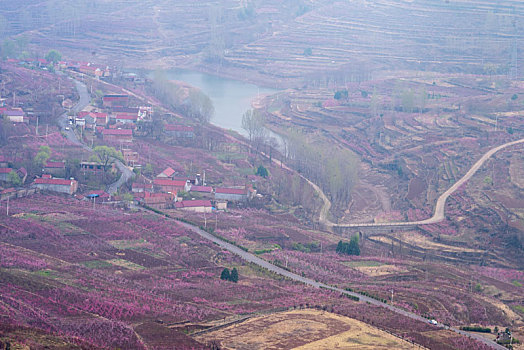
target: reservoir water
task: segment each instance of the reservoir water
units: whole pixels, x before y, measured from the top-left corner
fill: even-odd
[[[243,115],[251,106],[251,102],[260,95],[275,94],[277,90],[259,87],[255,85],[235,80],[215,76],[198,72],[183,70],[166,70],[168,79],[181,81],[198,88],[211,98],[215,109],[215,113],[210,123],[225,129],[231,129],[245,136],[246,134],[241,125]]]

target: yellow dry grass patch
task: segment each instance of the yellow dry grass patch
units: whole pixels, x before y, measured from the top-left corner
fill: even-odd
[[[479,250],[452,246],[438,243],[434,242],[430,239],[422,235],[412,232],[407,234],[403,234],[402,241],[417,247],[422,248],[433,250],[445,251],[456,252],[482,252]],[[382,236],[377,237],[373,237],[373,239],[390,244],[391,244],[391,238]]]
[[[365,274],[369,276],[374,277],[382,276],[390,274],[403,273],[407,272],[409,271],[398,266],[385,264],[386,265],[376,266],[365,266],[353,267],[356,269]]]
[[[106,261],[111,264],[119,267],[123,267],[127,269],[135,271],[143,270],[146,268],[142,266],[123,259],[112,259]]]
[[[411,349],[413,345],[387,333],[354,319],[326,312],[315,310],[294,310],[253,318],[241,323],[200,335],[194,338],[203,342],[218,341],[223,349],[248,349],[252,350],[261,349],[346,349]]]

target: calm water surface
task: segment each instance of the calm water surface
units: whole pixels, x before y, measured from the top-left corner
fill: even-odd
[[[168,79],[182,81],[200,89],[211,98],[216,112],[210,122],[215,125],[225,129],[231,129],[245,136],[246,132],[242,129],[241,124],[243,114],[251,107],[251,102],[260,95],[272,94],[278,92],[275,90],[261,87],[251,84],[235,80],[223,78],[203,73],[184,70],[171,70],[166,71]]]

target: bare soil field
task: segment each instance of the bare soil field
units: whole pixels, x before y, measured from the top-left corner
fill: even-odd
[[[194,337],[199,341],[204,343],[214,341],[225,349],[327,349],[412,349],[412,344],[376,328],[354,319],[327,312],[315,310],[296,310],[253,318],[241,323],[217,330],[204,333]]]

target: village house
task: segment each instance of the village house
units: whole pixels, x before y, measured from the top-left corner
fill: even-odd
[[[133,134],[131,129],[103,129],[102,132],[103,139],[104,141],[113,142],[132,142],[133,140]]]
[[[138,115],[140,110],[138,107],[127,107],[119,106],[115,106],[111,108],[111,111],[116,114],[119,113],[131,114],[135,114]]]
[[[150,207],[157,209],[166,209],[173,208],[177,199],[176,193],[155,193],[143,192],[144,196],[140,200],[139,202]]]
[[[133,166],[134,167],[139,161],[139,156],[138,152],[134,151],[130,149],[124,149],[121,151],[124,159],[125,164],[129,166]]]
[[[9,188],[2,190],[0,193],[0,199],[1,201],[6,200],[9,198],[12,198],[16,197],[17,193],[16,189],[14,188]]]
[[[78,182],[73,179],[69,179],[52,178],[49,176],[41,177],[43,178],[38,178],[34,180],[33,186],[41,190],[54,192],[65,193],[72,195],[77,191],[78,186]]]
[[[3,108],[0,110],[0,114],[3,115],[9,120],[14,123],[26,123],[28,122],[28,118],[27,118],[25,113],[22,109],[18,108],[6,109],[8,108]]]
[[[83,161],[85,162],[80,162],[80,168],[82,171],[97,172],[104,172],[103,165],[95,162],[89,162]]]
[[[81,128],[85,128],[86,122],[85,116],[76,116],[74,120],[75,125],[81,127]]]
[[[136,114],[121,113],[117,113],[115,117],[116,123],[129,124],[134,124],[136,123],[138,119],[138,115]]]
[[[43,173],[50,174],[57,177],[64,177],[65,175],[66,170],[66,166],[64,161],[48,161],[44,164],[43,169],[42,168]]]
[[[176,172],[170,167],[167,168],[159,174],[158,173],[157,178],[167,178],[172,179],[174,176]]]
[[[239,201],[246,201],[248,198],[248,190],[245,188],[216,188],[215,191],[215,200]]]
[[[194,133],[194,128],[190,126],[179,125],[167,124],[164,129],[167,134],[172,136],[176,138],[194,138],[195,134]]]
[[[153,183],[154,187],[157,192],[166,192],[177,193],[180,191],[184,191],[188,192],[190,187],[189,183],[185,181],[166,179],[162,179],[156,178],[158,179],[154,179]]]
[[[19,177],[21,180],[22,184],[24,184],[27,178],[28,173],[26,169],[24,167],[20,167],[16,172]]]
[[[2,155],[0,155],[0,167],[9,167],[10,163],[12,163],[14,160],[10,157]]]
[[[15,170],[11,168],[0,168],[0,181],[4,181],[5,182],[9,181],[9,173],[10,173]]]
[[[109,121],[109,117],[107,113],[95,112],[90,114],[94,115],[96,122],[96,126],[105,126],[107,125]]]
[[[98,67],[88,64],[86,65],[81,65],[77,70],[81,73],[95,77],[100,77],[104,75],[104,71]]]
[[[129,96],[128,95],[118,94],[109,94],[111,95],[106,95],[102,97],[104,107],[114,107],[116,106],[123,107],[127,106],[129,100]]]
[[[190,192],[188,192],[192,195],[195,194],[204,198],[212,199],[213,197],[213,188],[210,186],[205,186],[191,185],[190,188]]]
[[[178,209],[187,211],[191,211],[201,213],[208,213],[212,212],[213,208],[213,207],[210,200],[185,200],[187,201],[183,201],[175,203],[175,208]]]
[[[135,193],[152,192],[153,190],[153,184],[139,183],[133,183],[132,186],[132,192]]]

